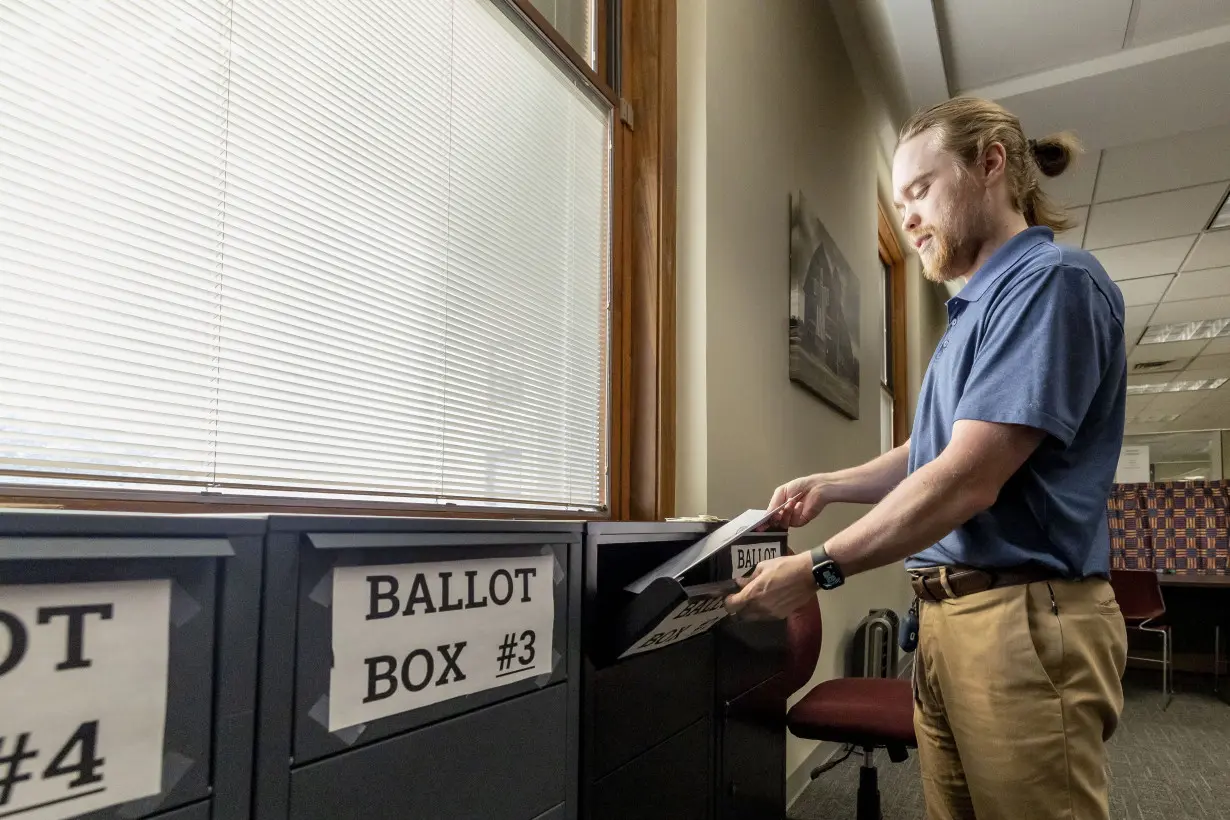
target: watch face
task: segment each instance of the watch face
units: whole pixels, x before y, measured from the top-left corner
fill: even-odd
[[[832,589],[842,584],[843,580],[841,575],[831,563],[819,566],[814,569],[814,573],[821,588],[826,589]]]

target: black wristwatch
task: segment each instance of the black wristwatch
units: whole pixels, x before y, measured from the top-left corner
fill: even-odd
[[[832,590],[842,585],[845,579],[840,567],[829,557],[823,544],[811,550],[812,564],[813,562],[812,573],[818,588],[825,590]]]

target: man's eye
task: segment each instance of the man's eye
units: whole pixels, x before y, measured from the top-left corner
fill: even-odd
[[[929,186],[923,186],[919,191],[916,197],[918,199],[924,199],[929,190]]]

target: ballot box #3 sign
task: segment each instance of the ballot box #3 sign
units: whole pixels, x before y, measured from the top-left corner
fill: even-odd
[[[333,731],[552,672],[554,620],[553,554],[516,558],[493,558],[379,566],[336,567],[333,576],[333,666],[330,679],[328,729]]]
[[[0,585],[0,819],[57,820],[160,793],[168,676],[170,584],[166,579],[109,583],[26,585]]]

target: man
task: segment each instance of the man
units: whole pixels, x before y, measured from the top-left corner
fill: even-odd
[[[915,116],[902,130],[893,165],[893,184],[904,231],[921,257],[926,276],[937,283],[968,276],[960,293],[948,302],[949,325],[924,378],[911,438],[906,444],[860,467],[797,479],[776,490],[771,505],[799,496],[781,516],[786,526],[803,526],[833,502],[878,503],[867,515],[814,550],[764,563],[727,605],[737,613],[783,617],[817,593],[855,574],[905,559],[919,604],[920,632],[914,667],[915,720],[928,818],[1034,818],[1108,818],[1105,742],[1114,731],[1121,711],[1126,629],[1109,583],[1109,544],[1105,508],[1123,433],[1126,385],[1123,296],[1093,256],[1052,242],[1065,221],[1039,190],[1039,176],[1062,173],[1077,146],[1066,136],[1027,141],[1017,118],[992,102],[958,98]]]

